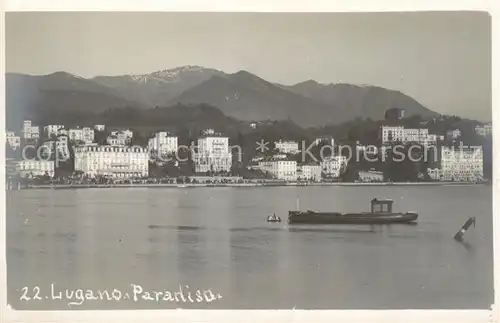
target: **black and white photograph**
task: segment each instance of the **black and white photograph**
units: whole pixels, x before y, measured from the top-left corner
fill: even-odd
[[[493,212],[492,17],[485,11],[356,12],[5,12],[5,207],[7,304],[16,311],[141,310],[195,309],[212,310],[489,310],[494,302]]]

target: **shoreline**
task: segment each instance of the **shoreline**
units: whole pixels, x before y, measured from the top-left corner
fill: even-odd
[[[316,187],[329,186],[348,186],[352,187],[369,186],[443,186],[488,185],[484,183],[468,182],[400,182],[390,183],[386,182],[378,183],[356,183],[352,182],[336,183],[297,183],[293,182],[285,183],[234,183],[212,184],[202,184],[204,183],[190,184],[145,183],[127,184],[57,184],[31,185],[27,187],[21,187],[20,190],[31,189],[74,189],[97,188],[191,188],[208,187],[212,188],[221,187],[302,187],[312,186]],[[19,189],[11,189],[15,191]]]

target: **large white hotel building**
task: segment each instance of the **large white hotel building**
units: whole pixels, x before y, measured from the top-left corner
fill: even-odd
[[[441,147],[441,167],[439,176],[442,181],[481,181],[483,178],[483,151],[482,147],[466,147],[460,148]]]
[[[424,128],[420,129],[413,129],[405,128],[402,126],[381,126],[381,138],[382,144],[397,143],[411,143],[409,142],[418,143],[424,145],[435,145],[437,141],[437,135],[429,134],[429,130]]]
[[[196,173],[205,173],[210,171],[217,172],[228,172],[231,170],[232,160],[232,154],[230,150],[228,137],[213,135],[208,135],[197,139],[196,150],[193,155],[193,159]]]
[[[102,146],[94,145],[88,145],[75,148],[75,171],[81,171],[90,177],[101,176],[116,178],[147,177],[149,170],[149,155],[146,148],[136,147],[130,147],[103,145]]]

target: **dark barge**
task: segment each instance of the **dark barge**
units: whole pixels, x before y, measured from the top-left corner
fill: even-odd
[[[392,212],[393,201],[388,199],[376,199],[371,200],[371,212],[351,213],[328,212],[300,211],[289,211],[288,219],[290,224],[371,224],[369,225],[378,224],[414,223],[418,219],[418,214],[414,212]]]

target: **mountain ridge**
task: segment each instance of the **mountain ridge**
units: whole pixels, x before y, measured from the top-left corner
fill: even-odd
[[[245,121],[276,120],[290,120],[302,126],[323,126],[327,124],[336,124],[359,117],[375,119],[383,119],[386,110],[395,107],[404,108],[408,116],[419,114],[425,117],[438,115],[404,93],[372,85],[356,85],[344,83],[333,83],[323,84],[311,79],[292,85],[283,85],[270,82],[245,70],[240,70],[231,74],[215,69],[194,65],[188,65],[170,69],[159,70],[146,74],[111,76],[98,76],[91,78],[85,78],[62,71],[55,72],[47,75],[30,75],[18,73],[6,73],[7,105],[7,115],[18,114],[16,120],[38,113],[59,112],[69,113],[89,110],[98,113],[111,108],[127,107],[152,108],[156,106],[171,106],[178,103],[187,104],[206,104],[217,108],[230,117]],[[8,117],[8,122],[14,118]]]

